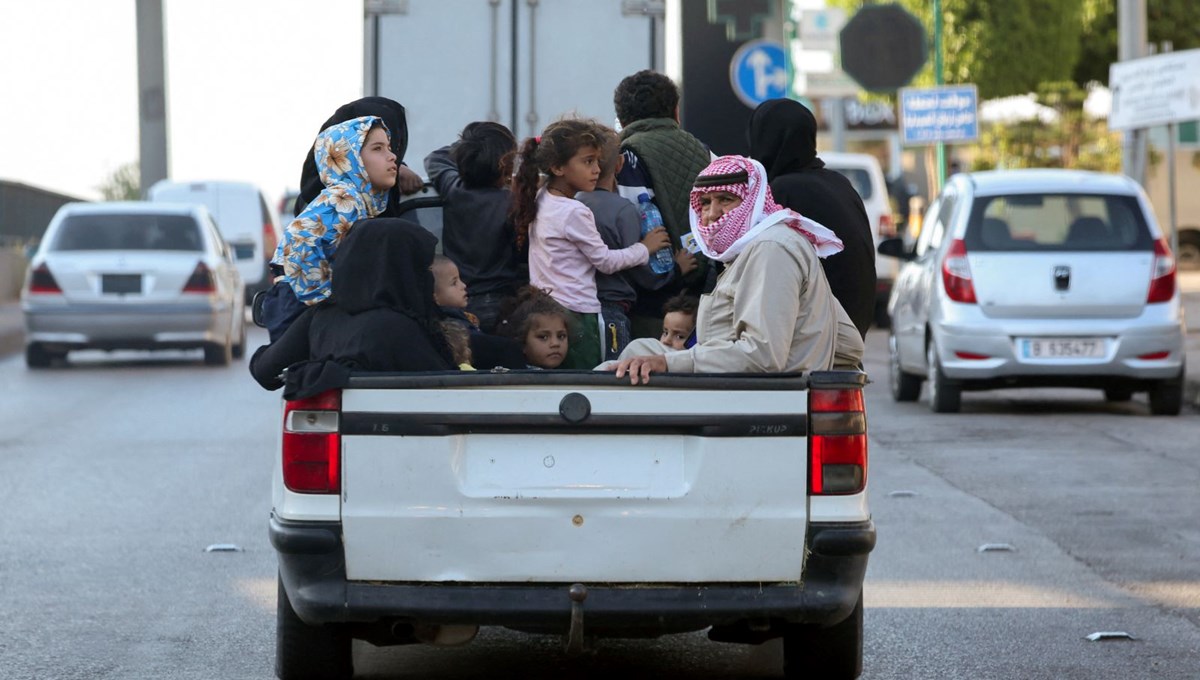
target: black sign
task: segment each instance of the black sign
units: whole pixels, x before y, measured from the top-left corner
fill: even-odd
[[[908,85],[926,61],[928,52],[923,28],[917,19],[898,4],[864,6],[850,19],[840,32],[841,68],[866,90],[876,92],[893,92]]]

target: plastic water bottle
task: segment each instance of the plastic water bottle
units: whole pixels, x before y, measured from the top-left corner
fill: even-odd
[[[664,226],[663,220],[660,211],[652,201],[648,193],[641,193],[638,197],[638,204],[641,232],[643,237],[653,229]],[[659,250],[651,255],[649,262],[652,271],[658,274],[664,274],[671,271],[674,265],[671,249],[667,247]]]

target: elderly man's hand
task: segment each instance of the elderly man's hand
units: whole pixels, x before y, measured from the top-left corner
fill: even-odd
[[[397,183],[400,189],[403,194],[412,194],[421,190],[424,184],[422,178],[411,169],[404,165],[398,165],[397,179]]]
[[[616,378],[622,378],[628,372],[631,385],[648,384],[650,373],[655,372],[666,373],[668,369],[666,357],[661,355],[642,356],[621,360],[616,367]]]

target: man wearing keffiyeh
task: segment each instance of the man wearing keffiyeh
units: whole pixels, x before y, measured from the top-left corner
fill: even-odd
[[[702,297],[697,320],[697,345],[684,351],[669,351],[658,342],[634,341],[617,362],[604,365],[621,377],[628,372],[634,385],[648,380],[650,372],[758,373],[860,368],[864,346],[860,336],[844,309],[832,295],[819,259],[841,251],[842,243],[829,229],[775,203],[762,165],[742,156],[724,156],[712,162],[697,178],[689,200],[692,232],[705,255],[728,264],[711,295]]]

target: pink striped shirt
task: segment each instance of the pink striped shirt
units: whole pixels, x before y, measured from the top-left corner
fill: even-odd
[[[600,237],[591,211],[582,203],[572,198],[559,197],[542,188],[538,195],[538,211],[529,231],[529,267],[531,284],[549,292],[552,298],[569,310],[579,313],[600,313],[601,306],[597,298],[595,271],[610,274],[647,263],[649,252],[641,243],[619,250],[610,250]]]

